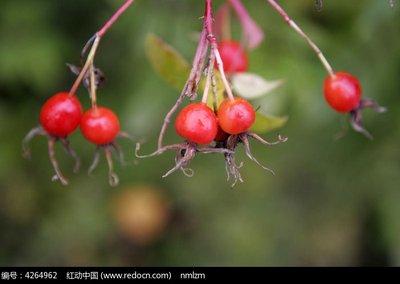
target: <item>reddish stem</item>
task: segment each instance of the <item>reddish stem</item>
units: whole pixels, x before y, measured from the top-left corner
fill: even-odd
[[[113,15],[96,34],[100,37],[104,36],[104,35],[107,31],[118,19],[129,7],[132,3],[133,5],[134,0],[126,0],[125,2]]]
[[[208,36],[208,39],[211,44],[215,43],[216,41],[215,37],[213,36],[212,23],[213,25],[212,10],[212,0],[206,0],[205,5],[205,11],[204,18],[205,28],[207,32]]]
[[[206,0],[205,8],[204,23],[204,27],[207,33],[207,39],[209,42],[211,46],[211,52],[214,53],[217,66],[221,76],[227,95],[230,100],[234,100],[233,92],[232,91],[224,71],[223,62],[220,55],[216,38],[213,33],[213,25],[212,4],[212,0]]]
[[[73,85],[70,90],[70,95],[74,95],[79,87],[85,75],[89,69],[93,64],[95,55],[99,44],[101,39],[108,30],[129,7],[135,0],[126,0],[125,2],[100,29],[100,30],[96,32],[95,36],[88,41],[93,44],[92,45],[85,63]],[[84,49],[88,48],[86,45]]]
[[[161,149],[163,146],[163,140],[169,124],[173,115],[178,109],[182,103],[185,97],[193,99],[195,98],[197,89],[201,76],[208,47],[208,43],[207,43],[205,27],[204,26],[201,34],[200,38],[193,61],[191,71],[183,89],[175,104],[170,110],[165,117],[159,136],[158,141],[158,149]]]
[[[302,29],[295,23],[281,6],[274,0],[267,0],[268,3],[280,14],[290,27],[296,31],[302,38],[306,40],[309,45],[317,55],[327,72],[332,76],[334,76],[334,72],[333,69],[325,57],[322,52],[318,47]]]

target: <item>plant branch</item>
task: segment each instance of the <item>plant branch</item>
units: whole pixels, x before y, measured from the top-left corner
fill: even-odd
[[[193,62],[191,71],[187,81],[181,93],[173,107],[170,110],[165,117],[159,136],[158,141],[158,149],[161,149],[163,146],[163,140],[167,129],[173,115],[177,110],[182,103],[185,97],[195,98],[198,85],[200,80],[203,67],[208,47],[206,36],[206,32],[203,25],[203,31],[202,31],[198,45]]]
[[[218,49],[218,45],[215,37],[213,34],[213,27],[212,4],[212,0],[206,0],[205,17],[204,15],[205,28],[207,32],[207,39],[209,42],[211,46],[211,52],[214,54],[218,69],[221,75],[221,78],[225,87],[228,97],[230,100],[234,100],[233,92],[232,91],[229,83],[227,79],[225,74],[222,60]]]
[[[210,56],[207,70],[206,81],[205,85],[202,99],[202,103],[207,103],[208,97],[212,83],[213,69],[214,68],[215,58],[214,53],[211,53]]]
[[[93,65],[94,58],[99,44],[100,42],[101,37],[100,37],[96,35],[95,39],[88,55],[85,63],[78,76],[70,90],[69,93],[71,95],[75,94],[85,76],[91,65]]]
[[[309,45],[317,55],[328,73],[333,76],[334,74],[333,68],[331,66],[326,58],[316,44],[311,40],[309,36],[305,34],[301,28],[293,21],[282,7],[274,0],[267,0],[268,3],[280,14],[290,27],[296,31],[302,38],[306,40]]]
[[[94,67],[93,62],[90,66],[89,73],[90,71],[90,95],[92,108],[96,109],[97,107],[97,98],[96,89],[95,78]]]
[[[130,6],[132,3],[133,5],[134,0],[126,0],[125,2],[113,15],[104,25],[97,33],[97,34],[99,37],[103,37],[104,35],[108,30],[118,19]]]
[[[105,34],[108,30],[129,7],[135,0],[126,0],[125,2],[111,17],[95,34],[88,42],[84,48],[85,52],[87,48],[92,43],[90,51],[88,55],[85,63],[73,85],[70,90],[69,94],[71,95],[75,94],[85,76],[91,65],[93,65],[96,52],[101,39]]]

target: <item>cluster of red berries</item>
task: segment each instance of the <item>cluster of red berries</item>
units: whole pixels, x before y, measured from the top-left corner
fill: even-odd
[[[162,177],[165,177],[177,170],[181,170],[186,176],[193,176],[193,171],[188,168],[189,163],[197,153],[220,153],[224,154],[228,179],[233,178],[233,186],[239,181],[243,182],[239,170],[242,165],[235,162],[235,152],[237,145],[243,144],[247,156],[253,161],[266,170],[273,171],[261,165],[251,153],[249,141],[249,137],[254,139],[265,145],[271,146],[281,142],[285,142],[287,138],[279,136],[279,140],[273,143],[269,143],[256,134],[250,131],[256,119],[256,112],[254,108],[245,98],[229,96],[218,105],[215,100],[212,108],[205,102],[208,95],[206,90],[202,102],[191,103],[180,110],[175,119],[175,129],[177,134],[186,140],[180,144],[167,145],[163,147],[159,145],[159,149],[150,155],[143,156],[137,155],[141,144],[137,144],[136,155],[140,158],[163,154],[167,150],[174,150],[178,153],[175,160],[176,165]],[[247,54],[239,42],[231,40],[227,41],[221,41],[217,46],[222,63],[220,67],[216,61],[215,68],[224,67],[219,71],[225,73],[229,76],[238,73],[247,71],[248,67],[248,59]],[[207,74],[213,66],[210,58],[210,63],[205,69]],[[225,89],[230,87],[225,85]]]
[[[235,150],[238,144],[244,145],[246,155],[253,161],[264,169],[273,173],[273,171],[259,163],[256,158],[252,155],[248,138],[250,137],[268,146],[274,145],[278,143],[285,142],[287,138],[279,136],[279,140],[273,143],[269,143],[256,134],[249,131],[255,121],[256,113],[253,107],[249,102],[242,98],[237,97],[232,99],[230,98],[225,99],[216,110],[211,109],[208,105],[202,102],[198,103],[192,103],[183,108],[178,114],[175,121],[175,129],[177,134],[186,140],[183,143],[170,145],[159,148],[157,151],[149,155],[143,156],[137,155],[141,145],[137,143],[136,156],[140,158],[148,157],[162,154],[167,150],[175,150],[177,154],[175,161],[177,165],[162,176],[165,177],[177,170],[180,170],[189,177],[193,175],[193,171],[187,166],[197,153],[220,153],[224,154],[228,180],[233,177],[233,187],[238,181],[243,182],[239,169],[243,165],[235,163]]]
[[[190,104],[181,110],[176,119],[175,123],[175,127],[177,134],[191,142],[204,145],[205,144],[209,144],[214,141],[219,142],[226,139],[230,135],[236,135],[248,131],[255,121],[255,111],[252,105],[247,101],[241,98],[236,98],[233,100],[227,99],[222,102],[216,113],[204,103],[194,103]]]
[[[249,63],[247,52],[238,41],[230,40],[221,40],[217,45],[217,39],[212,33],[212,0],[206,0],[206,10],[203,31],[208,35],[200,40],[194,65],[184,90],[175,105],[167,115],[159,137],[158,151],[146,156],[138,156],[139,143],[136,148],[136,157],[144,157],[158,155],[168,150],[177,150],[176,166],[165,174],[164,177],[179,169],[189,176],[193,173],[187,166],[197,153],[220,153],[224,154],[228,178],[233,177],[235,183],[242,180],[239,170],[241,164],[236,164],[234,155],[237,145],[243,144],[246,156],[266,170],[272,171],[259,163],[250,151],[249,137],[269,146],[286,141],[287,138],[279,136],[278,142],[268,142],[250,130],[256,120],[256,111],[248,101],[239,97],[234,97],[228,81],[234,73],[247,72]],[[46,101],[40,111],[40,126],[31,130],[24,140],[24,152],[29,155],[29,150],[26,144],[37,135],[47,135],[50,160],[56,173],[55,178],[65,185],[69,181],[61,174],[55,154],[55,142],[60,141],[65,149],[76,161],[75,170],[78,170],[80,163],[79,157],[70,146],[68,138],[79,126],[84,138],[97,146],[94,160],[89,173],[97,166],[99,159],[98,148],[104,149],[109,168],[109,181],[112,186],[118,184],[118,176],[114,173],[111,155],[113,150],[117,152],[122,160],[122,154],[116,141],[117,136],[130,137],[121,131],[118,116],[109,108],[97,106],[96,97],[96,89],[104,79],[101,71],[93,66],[94,56],[101,37],[120,15],[134,1],[127,1],[89,41],[83,50],[82,55],[91,47],[87,60],[82,69],[69,64],[70,69],[78,76],[70,92],[57,93]],[[350,114],[350,123],[355,130],[370,138],[373,137],[363,128],[361,111],[365,108],[371,108],[377,112],[384,112],[385,108],[381,107],[373,99],[362,99],[362,89],[359,80],[351,74],[344,72],[334,72],[320,50],[275,1],[269,0],[271,4],[300,36],[307,40],[311,47],[318,55],[329,74],[324,83],[324,96],[329,105],[337,112]],[[184,96],[194,99],[198,86],[201,72],[207,70],[207,87],[204,92],[202,102],[189,104],[178,113],[175,122],[176,133],[186,140],[182,143],[164,146],[162,144],[164,133],[172,115],[182,102]],[[227,97],[218,105],[214,88],[214,103],[212,108],[207,105],[208,90],[214,75],[213,70],[214,64],[223,81]],[[260,43],[261,33],[249,17],[239,0],[233,4],[243,23],[247,22],[247,32],[251,31],[257,35],[252,42]],[[81,104],[75,93],[82,80],[85,86],[89,91],[93,106],[84,113]],[[208,66],[203,68],[208,48],[210,50]]]
[[[120,132],[120,125],[118,117],[110,108],[94,106],[85,112],[84,112],[81,104],[76,95],[66,92],[61,92],[54,95],[47,100],[41,108],[39,120],[40,122],[40,127],[33,129],[24,142],[26,143],[36,135],[46,135],[51,143],[49,145],[50,158],[56,172],[55,179],[58,179],[63,185],[69,184],[67,180],[61,173],[54,155],[54,142],[61,140],[67,148],[68,152],[77,159],[77,165],[74,169],[78,170],[79,166],[79,159],[75,153],[70,147],[67,139],[79,126],[82,134],[85,139],[99,147],[107,148],[114,143],[117,136]],[[113,182],[117,182],[116,174],[113,174]],[[25,150],[30,151],[27,147]]]
[[[42,107],[40,113],[40,124],[49,136],[59,139],[62,138],[66,138],[76,130],[79,125],[83,135],[87,140],[96,145],[106,145],[112,143],[115,139],[120,130],[119,120],[116,114],[110,109],[103,107],[94,107],[83,113],[82,107],[80,102],[76,95],[65,92],[60,92],[49,98]]]

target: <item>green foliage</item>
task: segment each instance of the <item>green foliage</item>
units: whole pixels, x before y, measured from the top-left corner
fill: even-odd
[[[146,54],[151,64],[154,69],[165,81],[178,90],[182,89],[187,79],[187,77],[190,71],[190,66],[188,62],[184,59],[182,55],[160,38],[153,34],[149,34],[146,38],[145,48]]]
[[[256,112],[256,120],[251,129],[253,131],[260,134],[265,133],[282,128],[286,123],[288,121],[288,117],[278,117],[262,114],[258,112]]]
[[[178,90],[182,89],[187,79],[189,72],[189,65],[182,55],[175,49],[164,41],[159,37],[153,34],[147,34],[145,47],[147,57],[153,68],[167,83]],[[242,74],[237,74],[232,77],[232,83],[236,94],[247,99],[256,99],[267,95],[283,84],[282,80],[268,81],[255,74],[247,73]],[[257,113],[255,123],[251,129],[255,132],[261,134],[283,127],[286,123],[288,118],[286,117],[281,118]],[[207,104],[214,109],[214,105],[218,105],[223,101],[225,89],[219,72],[215,70],[214,78],[216,85],[216,94],[215,98],[210,89]],[[200,91],[204,91],[205,78],[203,77],[199,87]],[[214,104],[215,99],[218,101]]]

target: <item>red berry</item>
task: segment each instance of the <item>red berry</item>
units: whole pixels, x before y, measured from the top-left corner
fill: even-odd
[[[248,59],[247,55],[245,51],[239,43],[234,41],[223,41],[219,43],[218,47],[224,66],[224,71],[228,73],[245,72],[248,68]]]
[[[211,143],[214,139],[217,133],[217,121],[214,113],[206,104],[202,103],[192,103],[187,106],[181,110],[176,119],[175,123],[175,127],[177,134],[191,142],[202,144],[207,144]]]
[[[40,116],[39,120],[41,125],[47,133],[53,136],[58,137],[65,137],[72,133],[79,125],[82,115],[82,107],[78,99],[75,95],[71,95],[67,92],[61,92],[54,95],[47,100],[42,107],[40,112]]]
[[[359,80],[351,74],[343,72],[338,72],[333,75],[328,76],[325,80],[324,85],[324,93],[326,100],[332,108],[339,112],[344,113],[348,112],[358,107],[361,98],[362,92],[361,86]]]
[[[251,127],[255,120],[255,111],[253,107],[250,103],[245,100],[241,98],[236,98],[233,100],[227,99],[223,101],[218,110],[218,120],[219,124],[223,131],[229,134],[239,134],[248,131],[250,127]]]
[[[114,141],[116,137],[120,130],[120,125],[119,120],[115,113],[109,109],[104,107],[95,107],[97,108],[92,108],[84,113],[82,117],[80,126],[83,136],[88,140],[93,143],[97,145],[101,145],[108,144]]]

